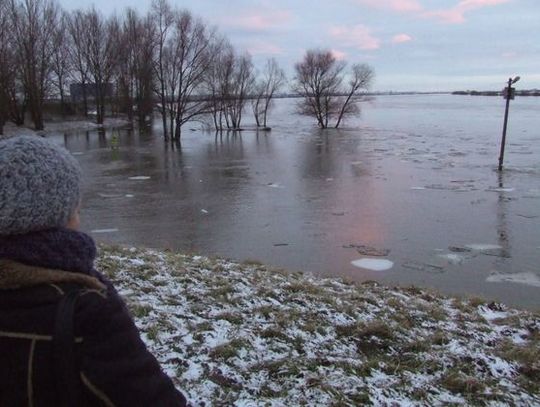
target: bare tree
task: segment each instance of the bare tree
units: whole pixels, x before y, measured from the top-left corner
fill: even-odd
[[[159,98],[160,104],[159,108],[161,113],[163,130],[165,139],[168,139],[167,116],[167,102],[165,72],[165,47],[174,19],[172,10],[167,0],[153,0],[150,17],[154,21],[156,26],[155,33],[155,40],[156,48],[154,63],[154,73],[156,80],[154,91]]]
[[[240,129],[243,112],[247,98],[252,89],[254,81],[253,65],[249,54],[245,54],[234,58],[233,70],[229,78],[230,82],[226,86],[228,91],[226,95],[226,114],[228,127],[232,129]]]
[[[111,80],[115,71],[118,56],[117,47],[119,37],[120,27],[118,19],[114,16],[107,20],[98,12],[93,8],[84,14],[86,37],[83,44],[83,52],[88,70],[90,76],[94,82],[96,110],[96,122],[103,125],[105,114],[105,105],[108,97],[110,99],[110,92],[112,85]]]
[[[179,141],[181,137],[181,128],[183,124],[203,114],[208,112],[208,102],[201,97],[201,92],[206,68],[210,65],[212,56],[210,52],[213,32],[209,31],[201,20],[195,18],[187,11],[177,11],[174,16],[173,29],[163,51],[163,76],[165,84],[165,95],[167,109],[169,116],[170,133],[174,140]]]
[[[8,0],[0,0],[0,127],[2,127],[8,119],[18,126],[24,125],[27,102],[27,97],[22,79],[22,73],[18,66],[20,65],[13,34],[11,15],[8,5]]]
[[[267,126],[267,117],[274,96],[285,83],[286,79],[284,71],[280,68],[275,59],[272,58],[267,60],[263,76],[256,84],[254,88],[255,93],[255,97],[252,104],[257,127],[263,126],[265,129]]]
[[[205,71],[204,82],[205,93],[209,96],[209,106],[216,131],[223,131],[224,124],[224,120],[228,123],[226,112],[227,101],[230,96],[229,90],[231,79],[233,74],[235,57],[233,48],[226,38],[222,37],[214,40],[210,46],[210,53],[214,56],[212,62]]]
[[[122,109],[127,114],[130,121],[133,119],[134,113],[133,107],[135,106],[140,124],[144,122],[147,116],[152,115],[153,68],[154,26],[150,18],[141,19],[133,9],[127,9],[123,21],[118,47],[118,62],[116,73],[118,92],[122,101]]]
[[[144,19],[140,21],[139,30],[140,34],[139,39],[139,46],[137,47],[135,73],[136,103],[139,123],[144,122],[147,117],[152,119],[154,107],[154,84],[155,80],[154,75],[154,63],[153,59],[156,45],[155,38],[156,27],[150,15],[147,15]]]
[[[355,102],[355,98],[359,90],[364,89],[368,89],[374,78],[374,71],[368,64],[356,64],[352,66],[352,72],[348,83],[349,87],[349,90],[340,110],[336,123],[335,128],[338,128],[344,116],[358,113],[358,106]]]
[[[329,50],[311,50],[306,53],[303,60],[295,65],[296,75],[294,88],[303,98],[298,107],[299,113],[315,117],[320,128],[327,128],[331,119],[335,118],[337,121],[335,127],[338,127],[345,115],[357,113],[358,109],[355,103],[358,90],[368,88],[374,76],[372,69],[365,65],[354,65],[348,90],[343,85],[346,75],[345,69],[347,64],[343,61],[338,61]]]
[[[60,97],[61,114],[64,116],[66,112],[66,87],[69,74],[72,69],[71,60],[69,56],[70,50],[70,46],[68,32],[68,24],[69,16],[64,13],[59,18],[58,25],[55,29],[52,39],[53,52],[52,57],[52,69],[53,77],[52,82]]]
[[[55,28],[58,23],[59,8],[53,0],[24,0],[19,2],[11,0],[11,17],[18,58],[21,65],[23,83],[28,100],[29,109],[36,130],[44,129],[43,116],[43,103],[50,84],[50,74],[52,67],[53,43]]]
[[[85,14],[79,10],[71,14],[68,20],[69,46],[69,59],[72,70],[69,72],[71,80],[81,85],[81,89],[83,104],[83,112],[86,117],[88,114],[88,98],[87,85],[89,82],[89,69],[85,51],[86,29],[86,21]]]
[[[10,24],[10,20],[8,13],[7,0],[0,0],[0,135],[3,135],[3,127],[7,120],[9,112],[8,110],[9,98],[7,89],[13,75],[12,67],[15,65],[11,51]]]

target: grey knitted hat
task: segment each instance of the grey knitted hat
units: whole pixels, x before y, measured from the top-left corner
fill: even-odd
[[[38,136],[19,136],[0,141],[0,235],[4,236],[25,233],[49,228],[66,226],[70,218],[80,201],[80,191],[81,169],[75,158],[65,149]]]

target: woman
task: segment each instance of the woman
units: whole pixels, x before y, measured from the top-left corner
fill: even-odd
[[[81,171],[77,161],[64,149],[37,136],[21,136],[0,141],[0,397],[0,406],[56,406],[60,405],[149,406],[185,406],[187,401],[162,371],[156,359],[148,352],[123,302],[109,281],[92,267],[97,248],[91,237],[78,231]]]

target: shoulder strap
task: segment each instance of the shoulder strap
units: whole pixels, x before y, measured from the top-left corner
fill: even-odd
[[[75,303],[80,291],[78,290],[71,290],[59,302],[56,314],[53,339],[53,357],[57,396],[60,403],[59,406],[68,407],[76,406],[78,398],[79,378],[78,369],[75,356],[73,322]]]

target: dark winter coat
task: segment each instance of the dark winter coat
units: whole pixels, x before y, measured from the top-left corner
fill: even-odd
[[[187,401],[174,387],[173,383],[162,371],[157,361],[147,350],[124,304],[110,283],[93,269],[95,246],[91,238],[81,233],[62,229],[0,238],[0,406],[53,406],[58,404],[51,343],[56,309],[61,298],[72,289],[81,290],[75,306],[74,326],[75,350],[79,375],[79,406],[185,406]]]

